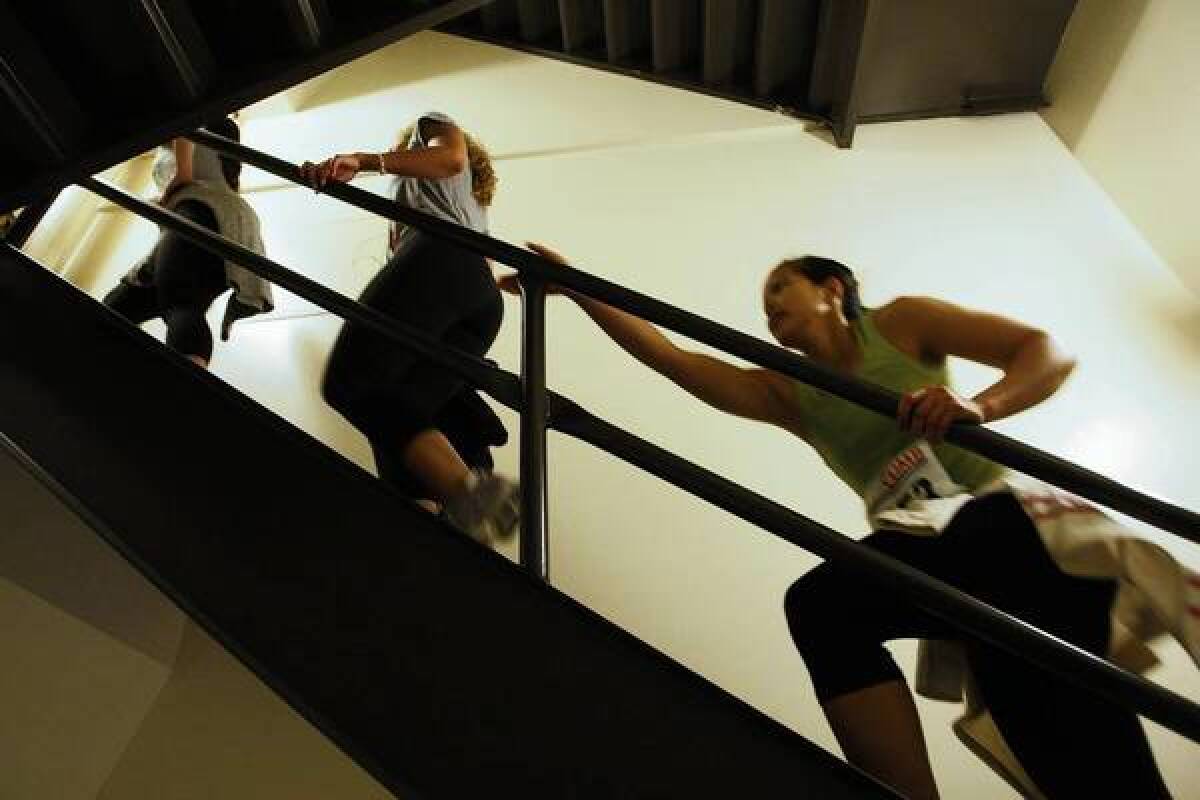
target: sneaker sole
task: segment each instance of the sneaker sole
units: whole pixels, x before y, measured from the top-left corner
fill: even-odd
[[[488,516],[493,527],[492,534],[499,539],[510,539],[516,535],[520,519],[520,489],[515,485],[511,492],[507,494]]]

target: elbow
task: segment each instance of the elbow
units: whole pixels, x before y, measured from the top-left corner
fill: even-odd
[[[1077,365],[1077,360],[1074,355],[1067,354],[1063,354],[1057,365],[1054,381],[1054,391],[1057,392],[1065,383],[1074,371]]]
[[[1045,340],[1045,346],[1051,357],[1058,385],[1066,381],[1074,371],[1078,363],[1077,358],[1074,354],[1069,352],[1056,340],[1048,334],[1043,333]]]
[[[1078,360],[1073,354],[1063,353],[1061,355],[1059,373],[1060,377],[1059,384],[1065,382],[1075,370],[1078,364]]]
[[[1037,353],[1039,358],[1046,364],[1048,373],[1055,390],[1059,387],[1070,377],[1077,365],[1077,359],[1073,354],[1066,351],[1056,339],[1044,331],[1035,331],[1026,346]]]

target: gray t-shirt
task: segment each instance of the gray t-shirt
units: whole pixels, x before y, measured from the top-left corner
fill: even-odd
[[[172,209],[187,200],[199,201],[213,211],[221,235],[260,255],[265,253],[258,216],[251,206],[228,183],[222,170],[219,153],[207,147],[197,144],[193,151],[193,181],[172,193],[167,202]],[[265,280],[234,261],[225,260],[225,271],[228,283],[235,289],[235,298],[244,305],[263,311],[270,311],[274,306],[271,287]],[[161,193],[176,176],[177,166],[172,143],[158,147],[151,176]],[[134,285],[145,285],[153,252],[126,274],[126,281]]]
[[[393,183],[395,200],[409,207],[458,224],[481,233],[487,233],[487,214],[485,208],[478,203],[472,193],[472,173],[469,163],[461,172],[448,178],[430,179],[398,176]],[[427,112],[418,118],[407,148],[414,149],[428,146],[427,133],[421,129],[428,120],[458,126],[451,118],[439,112]]]
[[[217,188],[232,189],[228,184],[221,166],[219,155],[213,150],[202,145],[195,145],[193,149],[193,179],[197,181],[206,181],[212,183]],[[159,146],[156,152],[152,173],[153,180],[161,193],[175,177],[177,167],[173,143]]]

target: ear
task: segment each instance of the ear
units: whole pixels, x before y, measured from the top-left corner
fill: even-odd
[[[821,288],[827,290],[836,300],[840,308],[845,295],[845,285],[840,279],[834,276],[829,276],[820,283]]]

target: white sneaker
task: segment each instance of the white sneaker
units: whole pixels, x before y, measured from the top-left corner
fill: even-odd
[[[469,473],[464,491],[446,502],[444,512],[451,523],[480,543],[487,545],[498,539],[507,540],[515,535],[519,524],[520,506],[520,489],[517,483],[501,475],[485,470],[473,470]]]

